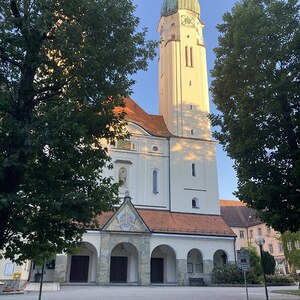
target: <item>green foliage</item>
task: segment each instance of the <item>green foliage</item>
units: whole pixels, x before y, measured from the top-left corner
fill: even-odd
[[[241,272],[237,266],[233,264],[226,264],[222,266],[214,268],[212,274],[212,283],[217,284],[243,284],[244,282],[244,277],[243,272]],[[258,283],[258,278],[252,268],[251,271],[247,273],[247,282],[253,284]]]
[[[219,284],[240,284],[244,282],[244,277],[242,272],[240,272],[237,266],[233,264],[226,264],[222,266],[214,268],[212,274],[212,283]]]
[[[257,277],[261,275],[262,273],[261,263],[261,259],[257,252],[255,247],[251,246],[250,246],[246,249],[249,251],[250,259],[250,266],[252,271]]]
[[[265,272],[265,274],[269,275],[273,275],[275,272],[276,263],[274,257],[268,252],[263,251],[263,257]]]
[[[295,270],[299,270],[300,268],[300,231],[293,233],[289,231],[288,231],[281,235],[281,239],[283,244],[284,253],[286,258],[291,265]]]
[[[300,75],[299,71],[300,57],[300,9],[298,0],[242,0],[237,3],[232,10],[223,16],[224,23],[217,27],[221,35],[219,39],[219,46],[215,49],[216,59],[212,74],[214,78],[212,86],[213,101],[220,113],[209,115],[213,126],[220,126],[220,132],[214,132],[214,136],[220,143],[228,154],[235,162],[235,168],[238,178],[238,190],[236,195],[251,207],[257,210],[259,218],[278,231],[283,232],[287,230],[298,231],[300,226],[300,104]]]
[[[0,6],[0,188],[0,249],[5,248],[5,256],[14,259],[18,254],[18,260],[31,259],[41,262],[58,252],[67,251],[79,242],[84,231],[97,225],[96,216],[103,211],[111,210],[114,204],[118,203],[118,183],[113,182],[112,178],[103,176],[103,169],[112,167],[105,143],[112,143],[117,139],[123,139],[128,136],[124,129],[124,114],[116,114],[114,110],[115,106],[123,106],[123,96],[129,94],[134,81],[130,79],[132,74],[147,67],[147,58],[154,58],[156,42],[145,41],[145,30],[141,32],[136,31],[140,19],[133,16],[134,8],[131,0],[38,0],[2,0]]]
[[[267,283],[272,284],[284,285],[285,284],[292,284],[294,283],[294,279],[292,277],[283,275],[267,275],[266,278]],[[263,278],[261,275],[260,280],[262,282],[263,282]]]

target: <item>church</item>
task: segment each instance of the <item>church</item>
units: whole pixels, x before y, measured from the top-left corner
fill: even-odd
[[[94,283],[100,285],[120,284],[139,285],[164,284],[189,285],[193,278],[209,284],[213,268],[226,263],[235,262],[235,235],[220,215],[216,159],[216,142],[212,141],[210,123],[207,117],[209,110],[209,103],[206,58],[206,50],[202,32],[204,25],[200,19],[200,6],[198,0],[163,0],[158,30],[160,35],[159,58],[159,115],[150,115],[130,98],[125,98],[128,129],[131,134],[130,139],[108,146],[114,169],[105,171],[105,176],[111,176],[123,183],[119,191],[120,205],[114,212],[104,213],[98,217],[99,229],[84,233],[82,246],[78,253],[57,255],[55,259],[46,265],[44,280],[65,283]],[[32,279],[39,270],[35,268],[32,273]]]

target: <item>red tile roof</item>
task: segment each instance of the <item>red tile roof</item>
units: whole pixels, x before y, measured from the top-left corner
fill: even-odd
[[[158,233],[167,233],[188,234],[203,235],[226,236],[236,236],[221,216],[213,215],[190,214],[184,213],[174,213],[167,211],[149,210],[143,209],[145,210],[138,209],[139,213],[151,231]]]
[[[219,202],[221,207],[232,206],[246,206],[246,204],[238,200],[221,200],[223,199],[219,200]]]
[[[142,209],[137,209],[139,214],[151,232],[156,233],[181,234],[198,235],[202,235],[225,236],[235,237],[234,233],[226,223],[222,217],[223,216],[213,215],[190,214],[184,213],[173,213],[169,211],[160,210]],[[98,220],[100,228],[103,228],[113,215],[113,212],[107,212],[109,213],[104,213],[98,217]]]
[[[114,110],[117,112],[125,111],[126,115],[126,120],[139,125],[145,130],[152,135],[162,137],[169,137],[173,135],[168,130],[162,115],[152,115],[147,113],[136,103],[130,98],[125,98],[124,101],[126,106],[123,108],[119,107]]]

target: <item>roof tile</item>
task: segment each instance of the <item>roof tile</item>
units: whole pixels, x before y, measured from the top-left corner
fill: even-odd
[[[160,210],[142,209],[136,209],[145,223],[152,232],[157,233],[187,234],[193,235],[197,235],[230,236],[235,236],[234,232],[229,227],[221,216],[215,215],[189,214],[185,213],[173,213],[169,211]],[[100,228],[103,228],[104,226],[114,214],[114,212],[107,212],[109,213],[104,213],[98,216],[98,220]]]

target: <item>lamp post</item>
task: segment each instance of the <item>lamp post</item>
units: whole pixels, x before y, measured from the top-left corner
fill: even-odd
[[[265,239],[261,236],[257,236],[255,240],[256,244],[258,245],[260,249],[261,263],[262,268],[263,272],[264,282],[266,298],[267,300],[269,299],[268,297],[268,293],[266,280],[265,267],[263,257],[263,249],[262,251],[263,246],[265,243]]]

